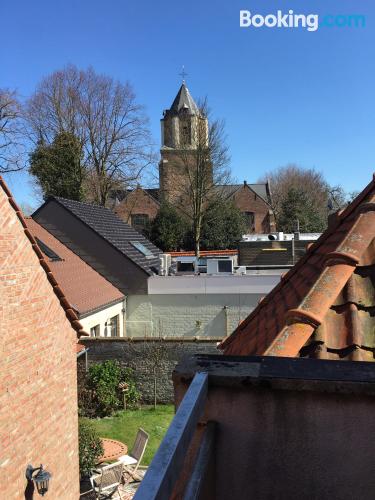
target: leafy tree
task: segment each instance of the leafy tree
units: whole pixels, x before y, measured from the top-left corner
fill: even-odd
[[[82,162],[82,148],[80,142],[77,137],[67,132],[62,132],[55,137],[51,145],[47,145],[41,140],[30,156],[30,166],[29,171],[35,178],[42,191],[45,198],[51,195],[58,196],[79,201],[83,200],[83,184],[85,175],[85,171]]]
[[[118,361],[108,360],[104,362],[95,364],[90,366],[87,378],[87,386],[92,392],[92,397],[96,412],[96,416],[102,417],[111,415],[123,405],[126,400],[127,409],[136,407],[140,395],[136,389],[132,376],[132,371],[128,368],[122,368]]]
[[[285,232],[294,232],[296,228],[296,222],[298,218],[300,231],[305,232],[320,232],[324,230],[327,225],[327,219],[324,213],[317,210],[315,205],[305,192],[295,188],[290,188],[282,201],[280,214],[278,222],[278,229]]]
[[[97,460],[104,452],[101,440],[95,429],[94,425],[88,420],[80,418],[79,421],[79,467],[81,476],[89,475],[91,471],[97,464]]]
[[[232,201],[220,201],[208,209],[205,215],[202,228],[202,234],[201,247],[208,250],[213,249],[225,249],[236,248],[238,242],[246,231],[246,226],[244,218],[239,209],[235,207]]]
[[[164,202],[161,207],[156,217],[152,222],[150,228],[149,237],[153,243],[164,251],[178,250],[183,245],[185,237],[189,227],[185,218],[179,214],[177,210],[168,203]]]

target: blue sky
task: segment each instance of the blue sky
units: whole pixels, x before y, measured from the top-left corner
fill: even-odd
[[[256,0],[192,0],[185,2],[166,0],[153,1],[125,0],[65,0],[61,2],[42,0],[1,0],[0,11],[2,29],[0,87],[17,88],[22,97],[27,97],[42,77],[70,62],[82,67],[93,66],[98,71],[132,82],[139,100],[146,108],[155,142],[160,142],[160,120],[163,108],[169,107],[179,87],[181,67],[184,63],[188,74],[187,83],[193,97],[207,96],[216,116],[225,119],[232,160],[233,173],[239,179],[254,182],[266,171],[291,162],[323,171],[328,181],[333,184],[341,183],[348,191],[362,189],[369,181],[375,168],[375,3],[368,0],[354,1]],[[248,9],[254,14],[272,14],[279,10],[308,14],[364,14],[367,20],[365,28],[319,28],[315,33],[302,29],[239,28],[239,9]],[[18,201],[34,203],[28,176],[24,173],[5,177]]]

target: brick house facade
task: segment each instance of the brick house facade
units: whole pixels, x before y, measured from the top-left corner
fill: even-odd
[[[33,498],[25,493],[26,485],[25,472],[28,464],[38,467],[42,463],[52,475],[48,498],[65,500],[78,498],[79,492],[76,357],[77,333],[83,334],[80,324],[49,269],[48,263],[43,258],[17,206],[0,177],[0,350],[0,370],[1,376],[0,399],[0,469],[2,473],[1,498],[8,499]]]
[[[269,203],[255,191],[254,186],[264,186],[266,191],[268,191],[268,185],[251,185],[244,181],[244,184],[238,186],[231,196],[234,204],[242,213],[246,219],[249,233],[269,233],[276,230],[275,219]]]
[[[114,207],[114,212],[125,222],[132,225],[136,229],[142,229],[155,218],[160,208],[160,202],[146,190],[139,186],[128,194],[119,204]]]

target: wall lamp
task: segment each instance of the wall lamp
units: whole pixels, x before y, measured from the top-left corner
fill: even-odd
[[[38,491],[39,495],[44,496],[47,491],[48,491],[50,478],[51,478],[51,473],[43,469],[43,465],[41,463],[40,467],[35,468],[34,469],[32,465],[28,465],[26,471],[26,477],[29,482],[34,482]]]

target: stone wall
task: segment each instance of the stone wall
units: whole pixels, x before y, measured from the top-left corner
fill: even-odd
[[[221,339],[214,338],[201,340],[197,339],[167,339],[163,340],[146,338],[142,339],[113,338],[93,339],[80,339],[88,350],[88,365],[108,360],[117,360],[124,366],[131,367],[134,371],[134,376],[137,387],[142,396],[142,403],[147,404],[153,403],[154,393],[154,379],[153,372],[156,364],[157,396],[157,402],[162,404],[173,403],[174,397],[172,379],[172,373],[176,364],[186,356],[199,353],[206,354],[221,354],[216,345]],[[78,360],[79,381],[83,381],[85,360],[82,355]]]

